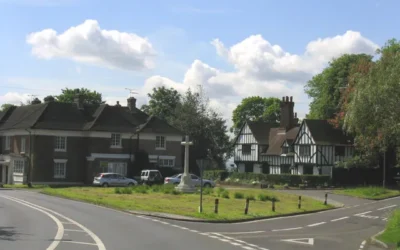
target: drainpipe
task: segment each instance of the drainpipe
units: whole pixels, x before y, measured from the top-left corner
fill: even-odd
[[[31,181],[31,174],[32,152],[32,134],[30,130],[29,129],[25,129],[29,134],[29,158],[27,172],[27,183],[29,188],[33,187],[32,186]]]

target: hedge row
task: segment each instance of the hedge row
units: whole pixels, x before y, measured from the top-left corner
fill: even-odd
[[[275,175],[271,174],[251,173],[247,173],[229,172],[221,170],[215,171],[204,171],[204,178],[219,181],[223,181],[229,178],[231,182],[236,180],[243,181],[247,181],[264,182],[270,184],[279,185],[283,185],[287,184],[290,186],[296,186],[307,183],[308,185],[313,186],[329,184],[331,180],[329,175],[297,175],[285,174]]]

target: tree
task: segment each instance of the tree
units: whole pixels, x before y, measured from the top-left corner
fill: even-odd
[[[177,108],[181,103],[181,95],[177,91],[172,88],[167,89],[164,85],[163,87],[153,88],[153,93],[147,93],[150,100],[148,105],[142,105],[141,109],[146,113],[150,115],[155,115],[163,119],[171,119],[175,117],[175,112]]]
[[[36,98],[29,103],[31,104],[41,104],[42,102],[37,98]]]
[[[241,128],[245,121],[249,120],[254,121],[262,121],[269,122],[273,124],[278,124],[280,115],[280,99],[276,98],[265,98],[257,96],[249,97],[243,99],[239,105],[234,109],[232,118],[233,124],[231,131],[237,132]]]
[[[4,103],[6,104],[2,104],[1,107],[0,111],[7,111],[9,108],[14,107],[16,106],[12,104]]]
[[[84,88],[78,89],[73,89],[65,88],[67,89],[62,89],[62,94],[56,96],[57,101],[62,102],[70,103],[74,102],[74,100],[77,94],[81,95],[83,97],[84,103],[89,104],[100,104],[105,103],[102,99],[102,94],[95,91],[91,91],[91,90]]]
[[[361,61],[366,62],[364,61],[372,62],[372,56],[364,54],[346,54],[338,58],[334,59],[330,62],[328,67],[324,69],[321,73],[314,76],[305,86],[305,91],[312,100],[309,109],[310,111],[306,118],[313,119],[330,119],[334,118],[339,109],[339,105],[341,98],[341,92],[348,84],[348,78],[353,66],[357,64]]]
[[[51,95],[46,96],[43,100],[45,101],[43,102],[51,102],[55,101],[55,98]]]
[[[191,171],[198,172],[196,160],[207,156],[211,158],[218,166],[222,166],[224,161],[228,158],[230,149],[229,144],[229,138],[226,133],[227,131],[226,121],[216,112],[209,107],[208,103],[208,99],[204,94],[201,87],[196,91],[188,90],[184,95],[180,95],[177,91],[163,87],[153,88],[153,92],[148,95],[150,98],[149,104],[141,108],[150,114],[159,115],[169,122],[170,124],[189,136],[194,143],[190,148],[190,167]]]

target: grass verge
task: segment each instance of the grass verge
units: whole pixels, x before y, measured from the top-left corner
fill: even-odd
[[[34,185],[30,188],[27,186],[29,185],[17,184],[4,184],[3,187],[6,188],[24,189],[40,189],[46,188],[49,186],[45,185]]]
[[[176,191],[173,186],[165,185],[151,187],[143,186],[120,188],[75,187],[63,188],[45,188],[40,192],[50,195],[88,202],[95,204],[123,210],[145,211],[166,213],[212,220],[227,220],[248,219],[260,217],[273,216],[334,208],[330,205],[326,206],[320,201],[305,197],[302,198],[302,207],[298,210],[298,195],[251,189],[242,189],[231,192],[223,188],[205,189],[203,195],[203,213],[198,213],[199,199],[199,193],[189,194],[183,194]],[[243,196],[250,199],[249,211],[247,215],[244,215],[245,199],[235,198],[235,192],[240,192]],[[214,214],[214,202],[217,197],[219,200],[219,214]],[[272,200],[276,199],[275,208],[275,212],[272,212]]]
[[[393,213],[389,219],[385,229],[384,233],[378,236],[377,238],[381,241],[385,243],[390,246],[397,247],[398,250],[400,250],[400,209],[396,209]]]
[[[376,200],[388,198],[398,196],[400,196],[400,190],[393,190],[380,187],[360,187],[358,188],[352,188],[341,190],[337,190],[333,191],[333,193],[338,194],[347,195],[355,197],[369,199]]]

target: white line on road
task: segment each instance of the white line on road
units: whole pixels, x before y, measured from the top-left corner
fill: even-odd
[[[365,214],[373,212],[371,211],[366,211],[368,212],[358,213],[360,214],[355,214],[355,216],[365,215]]]
[[[363,241],[361,244],[359,249],[361,249],[359,250],[363,249],[366,243],[366,241]]]
[[[83,242],[73,241],[63,240],[60,242],[67,243],[72,243],[77,244],[90,245],[97,246],[97,244],[93,243]]]
[[[343,220],[349,218],[348,216],[344,217],[343,217],[336,219],[331,220],[331,222],[333,222]]]
[[[84,230],[72,229],[64,229],[64,231],[78,232],[86,232]]]
[[[396,205],[390,205],[392,206],[388,206],[381,208],[377,209],[378,211],[381,210],[387,209],[393,207],[398,206]]]
[[[317,223],[309,225],[308,226],[308,227],[312,227],[324,224],[327,222],[319,222],[321,223]]]
[[[263,233],[267,231],[250,231],[248,232],[209,232],[212,233],[217,233],[222,234],[235,235],[248,234],[252,234]]]
[[[298,227],[294,228],[290,228],[280,229],[271,230],[275,232],[280,231],[285,231],[296,230],[304,228],[302,227]]]
[[[9,196],[4,196],[2,197],[7,198],[13,200],[17,202],[24,203],[26,206],[27,204],[40,209],[47,211],[64,219],[70,222],[71,222],[82,229],[83,230],[93,239],[96,244],[98,248],[98,250],[106,250],[106,248],[104,244],[96,234],[95,234],[90,230],[81,224],[57,212],[53,210],[34,204],[17,198]],[[55,248],[51,249],[52,250]]]
[[[0,196],[6,199],[11,200],[13,201],[21,204],[43,213],[50,217],[57,225],[57,231],[56,236],[55,236],[53,241],[46,250],[55,250],[58,245],[64,234],[64,228],[60,220],[53,215],[49,213],[42,209],[26,204],[23,202],[16,200],[12,199],[12,197],[8,197],[1,195]]]

